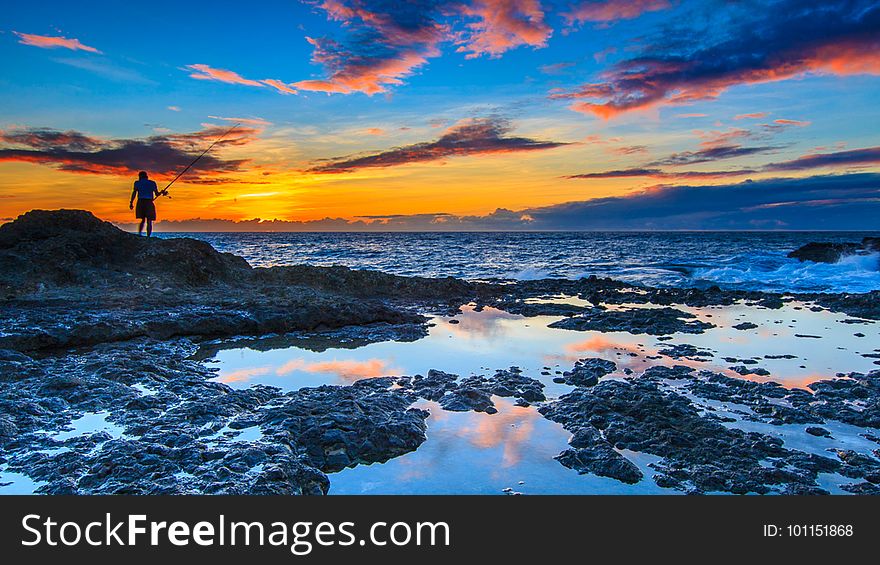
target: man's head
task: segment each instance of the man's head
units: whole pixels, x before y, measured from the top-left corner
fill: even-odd
[[[148,175],[146,171],[140,171],[138,175],[139,177],[139,179],[143,180],[148,178]]]

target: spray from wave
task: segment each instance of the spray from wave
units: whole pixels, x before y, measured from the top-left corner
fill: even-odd
[[[710,282],[728,287],[769,291],[818,292],[822,291],[859,293],[866,292],[880,288],[880,253],[846,256],[836,263],[823,263],[803,262],[777,254],[758,253],[751,256],[737,256],[721,261],[722,265],[709,268],[695,269],[691,276],[696,283]]]

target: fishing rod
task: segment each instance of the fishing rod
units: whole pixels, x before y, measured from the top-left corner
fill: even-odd
[[[233,124],[233,126],[219,137],[207,148],[179,173],[177,175],[173,180],[169,182],[159,194],[171,198],[168,194],[168,189],[184,174],[206,154],[220,141],[242,124],[240,123],[241,122]]]

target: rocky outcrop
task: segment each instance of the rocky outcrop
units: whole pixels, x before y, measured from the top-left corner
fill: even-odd
[[[836,263],[843,257],[856,254],[863,254],[880,252],[880,238],[874,237],[865,237],[860,243],[844,242],[846,243],[813,242],[806,244],[794,251],[790,252],[787,256],[802,261],[807,261],[827,263]]]
[[[572,317],[550,324],[550,327],[564,329],[580,331],[594,331],[611,332],[620,331],[635,334],[666,335],[676,333],[683,333],[700,334],[716,325],[696,319],[696,315],[673,308],[665,307],[663,308],[637,308],[615,309],[594,308]]]

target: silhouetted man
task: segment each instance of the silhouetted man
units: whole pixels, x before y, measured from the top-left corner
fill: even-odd
[[[130,204],[130,209],[134,209],[134,200],[137,195],[136,218],[140,219],[139,231],[139,235],[142,235],[145,221],[147,226],[147,236],[150,237],[152,232],[152,222],[156,220],[156,209],[153,200],[161,194],[155,182],[149,179],[146,171],[140,171],[138,180],[134,182],[133,190],[131,195]]]

